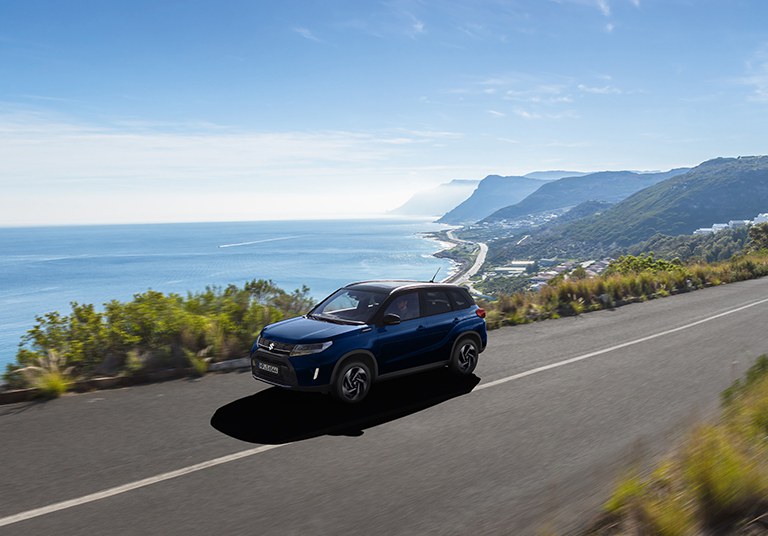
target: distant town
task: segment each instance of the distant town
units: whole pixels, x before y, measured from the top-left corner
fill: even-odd
[[[710,227],[697,228],[693,233],[695,235],[703,235],[716,233],[722,230],[739,228],[768,222],[768,213],[760,213],[758,216],[751,220],[732,220],[727,223],[718,223],[714,224]]]

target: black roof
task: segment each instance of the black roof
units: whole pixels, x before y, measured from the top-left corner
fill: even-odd
[[[445,283],[408,280],[372,280],[356,282],[346,285],[346,288],[355,288],[363,290],[378,291],[383,291],[390,293],[402,288],[424,288],[428,287],[455,288],[459,288],[455,285]]]

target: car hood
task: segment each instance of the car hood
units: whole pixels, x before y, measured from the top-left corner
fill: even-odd
[[[268,339],[288,343],[302,343],[323,342],[348,333],[357,332],[368,326],[362,325],[355,325],[339,324],[302,317],[297,317],[269,325],[263,329],[261,336]]]

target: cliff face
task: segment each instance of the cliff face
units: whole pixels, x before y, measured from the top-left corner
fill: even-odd
[[[390,214],[408,216],[441,216],[455,207],[470,197],[479,184],[480,180],[470,180],[456,179],[448,183],[442,184],[434,188],[418,192],[411,197],[408,201],[399,207],[389,212]]]
[[[470,197],[440,218],[438,223],[459,224],[474,223],[488,216],[501,208],[517,203],[544,185],[547,181],[516,176],[506,176],[490,175],[482,180]]]

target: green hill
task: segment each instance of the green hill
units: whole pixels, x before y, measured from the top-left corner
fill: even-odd
[[[528,215],[574,206],[586,201],[600,201],[614,203],[621,201],[634,193],[659,182],[688,171],[688,169],[676,169],[660,173],[639,173],[628,171],[609,171],[593,173],[581,176],[571,176],[547,183],[518,203],[501,209],[487,217],[482,221],[489,222],[512,220]]]
[[[705,162],[690,171],[659,183],[638,192],[599,215],[575,222],[563,229],[563,236],[569,239],[609,247],[624,247],[648,239],[658,233],[671,236],[691,233],[699,227],[708,227],[715,223],[726,223],[730,220],[752,219],[759,213],[768,211],[768,156],[755,156],[734,158],[719,158]]]

